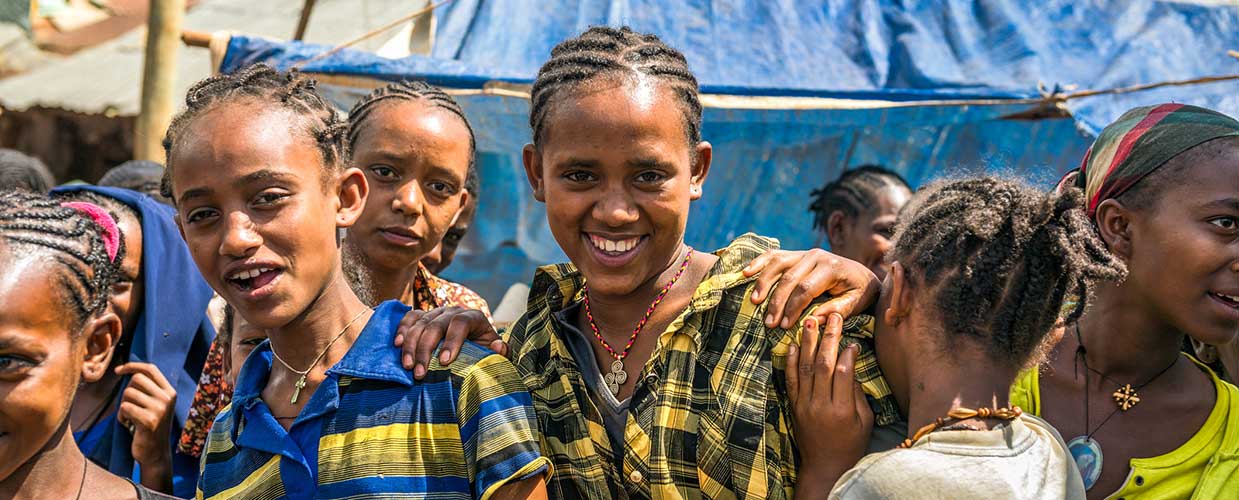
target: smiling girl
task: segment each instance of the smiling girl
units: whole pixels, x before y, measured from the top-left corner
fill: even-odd
[[[51,499],[82,498],[119,499],[164,498],[111,473],[86,459],[74,440],[71,424],[71,404],[80,384],[98,381],[109,369],[114,343],[121,334],[121,321],[108,306],[108,298],[119,273],[118,263],[124,256],[121,233],[107,211],[98,205],[80,202],[68,205],[31,193],[11,192],[0,195],[0,498]]]
[[[535,198],[546,204],[548,226],[571,263],[543,267],[535,273],[527,312],[506,332],[512,358],[533,395],[546,452],[555,466],[548,493],[557,498],[790,497],[796,483],[797,469],[789,411],[781,394],[786,350],[797,336],[801,317],[787,318],[770,306],[769,286],[756,298],[759,279],[749,263],[778,242],[747,234],[716,253],[698,252],[684,242],[690,204],[701,197],[714,150],[701,137],[701,111],[695,79],[682,55],[652,35],[598,26],[558,45],[540,71],[531,93],[532,143],[523,149],[524,166]],[[420,339],[424,332],[435,345],[444,331],[465,331],[487,323],[475,312],[440,309],[421,316],[409,334]],[[898,416],[869,350],[859,350],[857,375],[873,399],[879,425],[892,423]],[[833,282],[797,266],[781,276],[779,288],[812,291],[821,286],[838,295]],[[849,343],[864,342],[864,315],[848,322]],[[865,286],[875,279],[862,265],[829,256],[831,262],[866,275]],[[862,293],[850,300],[862,310],[874,295]],[[810,267],[815,259],[796,255]]]
[[[1085,158],[1076,185],[1085,191],[1088,215],[1105,244],[1130,269],[1126,281],[1102,284],[1090,309],[1073,324],[1046,364],[1021,376],[1011,390],[1011,402],[1048,420],[1064,434],[1083,475],[1089,498],[1121,497],[1129,499],[1222,498],[1239,491],[1239,389],[1219,379],[1211,370],[1180,351],[1185,335],[1204,344],[1225,345],[1239,336],[1239,121],[1211,110],[1177,103],[1132,109],[1103,130]]]
[[[214,76],[189,90],[186,110],[173,121],[164,143],[169,161],[164,193],[176,204],[182,232],[204,277],[250,325],[266,330],[269,340],[254,350],[239,373],[231,405],[221,412],[207,437],[198,491],[199,498],[334,498],[358,496],[453,496],[520,498],[543,496],[547,461],[539,454],[530,399],[511,365],[498,355],[472,344],[462,348],[463,366],[431,366],[426,379],[417,382],[399,364],[398,350],[390,344],[396,326],[409,307],[390,300],[371,310],[350,290],[342,271],[337,230],[354,225],[366,204],[366,175],[347,164],[346,127],[309,79],[258,64],[234,74]]]

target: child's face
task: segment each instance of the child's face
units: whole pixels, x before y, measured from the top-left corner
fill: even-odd
[[[586,278],[592,292],[618,296],[627,295],[669,267],[678,256],[688,218],[690,201],[700,198],[712,151],[708,143],[689,144],[686,138],[684,116],[677,98],[656,80],[640,77],[600,83],[597,87],[560,94],[547,111],[540,147],[526,146],[524,156],[526,171],[537,200],[545,202],[549,227],[560,247]]]
[[[228,369],[227,378],[230,383],[234,383],[241,369],[249,354],[268,337],[265,331],[254,326],[238,315],[234,315],[230,340],[229,351],[230,363]]]
[[[141,279],[142,250],[143,252],[141,223],[135,218],[127,215],[121,215],[118,220],[118,226],[124,235],[125,247],[125,256],[120,265],[121,276],[110,294],[109,302],[113,310],[120,318],[125,329],[130,330],[136,326],[136,322],[142,307],[143,289]]]
[[[438,245],[422,259],[422,263],[434,274],[438,275],[451,264],[462,240],[467,233],[477,212],[477,198],[472,196],[461,212],[455,223],[449,228]]]
[[[471,157],[469,131],[460,118],[451,112],[433,107],[419,101],[392,100],[379,105],[360,125],[353,151],[354,164],[365,173],[371,191],[362,216],[348,234],[350,243],[364,253],[369,264],[388,270],[397,270],[409,267],[425,256],[441,241],[468,198],[464,185]]]
[[[206,111],[187,126],[173,154],[172,187],[178,209],[178,224],[203,277],[242,316],[262,329],[280,328],[302,315],[340,273],[337,228],[352,226],[365,202],[365,179],[357,169],[329,172],[316,145],[298,126],[304,118],[292,112],[249,101],[223,103]]]
[[[50,444],[67,424],[68,413],[78,384],[84,377],[84,360],[88,357],[86,341],[71,331],[75,317],[61,298],[58,280],[70,278],[58,274],[66,271],[44,259],[11,257],[0,242],[0,482]],[[102,366],[94,366],[94,373],[100,374]]]
[[[1129,249],[1125,258],[1129,267],[1129,275],[1124,286],[1133,288],[1163,317],[1189,336],[1210,345],[1227,345],[1239,335],[1239,301],[1224,296],[1239,298],[1239,144],[1212,158],[1208,158],[1184,169],[1180,182],[1167,183],[1157,203],[1145,210],[1133,213],[1128,229]]]
[[[859,262],[870,268],[880,279],[884,279],[888,271],[888,265],[885,261],[885,256],[892,247],[891,239],[899,211],[910,199],[911,193],[903,187],[892,186],[879,190],[875,206],[853,217],[844,216],[836,241],[832,237],[831,250],[839,255]]]

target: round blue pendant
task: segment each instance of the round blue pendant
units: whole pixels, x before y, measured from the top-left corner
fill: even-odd
[[[1079,436],[1068,442],[1068,449],[1080,472],[1086,490],[1091,489],[1098,479],[1102,470],[1103,458],[1101,447],[1098,442],[1086,436]]]

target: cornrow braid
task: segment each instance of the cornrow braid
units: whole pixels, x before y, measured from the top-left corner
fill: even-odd
[[[347,122],[339,117],[334,107],[316,89],[317,81],[302,75],[296,71],[278,71],[268,65],[259,63],[233,73],[215,75],[200,81],[190,88],[186,96],[186,109],[173,118],[163,141],[167,164],[161,185],[161,194],[172,201],[171,178],[173,152],[188,125],[215,105],[250,99],[266,105],[282,107],[304,117],[301,129],[317,146],[328,169],[339,169],[348,162]]]
[[[900,187],[912,191],[905,179],[895,172],[878,165],[867,164],[845,172],[840,177],[820,188],[812,191],[809,209],[814,215],[814,227],[821,230],[826,230],[830,215],[839,210],[849,217],[854,217],[876,206],[881,190],[891,187]]]
[[[397,100],[418,101],[434,108],[445,110],[459,117],[469,133],[469,164],[464,188],[472,196],[477,196],[480,185],[479,175],[476,169],[476,142],[474,132],[462,109],[454,98],[441,89],[422,81],[410,81],[404,80],[376,89],[356,103],[348,114],[349,131],[347,137],[347,142],[351,152],[355,147],[361,125],[375,108],[384,101],[393,102]]]
[[[565,40],[552,49],[551,58],[541,68],[532,87],[530,121],[535,146],[542,140],[543,125],[552,97],[565,89],[573,89],[602,77],[629,74],[650,76],[659,79],[678,97],[684,116],[686,135],[691,147],[701,141],[702,106],[698,96],[698,83],[683,54],[667,45],[654,35],[634,32],[628,27],[616,28],[597,26],[589,29],[577,37]]]
[[[61,206],[61,201],[24,191],[11,191],[0,194],[0,234],[12,254],[45,256],[64,268],[65,273],[57,280],[64,290],[62,296],[66,306],[74,308],[77,318],[76,325],[103,310],[107,306],[111,288],[119,276],[118,264],[124,257],[124,246],[118,251],[115,261],[109,259],[101,228],[89,217],[74,209]]]
[[[1058,193],[1044,193],[1020,183],[989,177],[935,183],[921,192],[906,206],[894,238],[893,258],[907,269],[909,275],[934,293],[948,335],[962,336],[985,345],[989,354],[996,359],[1022,365],[1031,356],[1059,318],[1071,322],[1080,316],[1097,280],[1118,281],[1125,277],[1126,267],[1106,249],[1081,208],[1083,195],[1077,188]],[[1074,302],[1064,314],[1063,305],[1070,299]]]

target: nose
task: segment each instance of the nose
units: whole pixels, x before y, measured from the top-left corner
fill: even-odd
[[[417,182],[408,182],[400,187],[397,191],[392,203],[392,210],[403,215],[413,217],[420,216],[423,210],[422,203],[422,197],[418,187]]]
[[[245,213],[235,212],[228,216],[224,238],[221,243],[219,251],[221,255],[233,257],[245,257],[253,253],[263,242],[262,238],[256,230],[254,223]]]
[[[619,227],[636,222],[639,217],[638,209],[632,198],[623,187],[616,187],[606,191],[603,196],[594,206],[594,218],[610,227]]]

